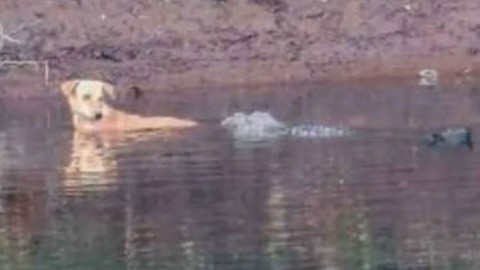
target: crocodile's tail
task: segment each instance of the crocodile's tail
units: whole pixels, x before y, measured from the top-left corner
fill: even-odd
[[[321,138],[342,137],[352,135],[352,130],[344,127],[337,127],[318,125],[300,125],[298,126],[294,126],[290,128],[289,135],[293,137],[300,138]]]

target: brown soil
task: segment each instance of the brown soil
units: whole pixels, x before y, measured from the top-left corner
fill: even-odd
[[[444,73],[465,75],[475,72],[480,62],[480,2],[473,0],[456,1],[452,0],[399,1],[394,0],[135,0],[106,1],[102,0],[6,0],[0,2],[0,20],[7,35],[19,42],[14,42],[4,39],[0,54],[1,60],[27,60],[48,61],[51,75],[50,84],[57,84],[59,80],[72,77],[100,78],[124,86],[134,85],[147,89],[159,89],[207,86],[256,84],[311,80],[348,80],[358,78],[415,76],[420,68],[435,68]],[[22,77],[22,72],[1,72],[0,80]]]

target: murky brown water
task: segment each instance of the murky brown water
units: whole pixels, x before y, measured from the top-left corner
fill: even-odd
[[[262,89],[214,90],[163,94],[144,99],[136,109],[144,109],[150,113],[165,112],[194,116],[204,124],[191,131],[164,132],[136,137],[88,136],[73,133],[69,128],[64,105],[59,105],[58,99],[3,100],[0,109],[0,269],[330,269],[479,269],[480,237],[478,231],[480,220],[479,150],[461,149],[433,149],[422,146],[419,140],[426,129],[448,125],[470,124],[475,132],[480,109],[476,92],[466,88],[416,89],[411,85],[385,85],[370,86],[285,86],[274,92]],[[220,119],[236,110],[267,109],[277,117],[290,123],[316,123],[343,124],[360,129],[354,138],[283,140],[270,143],[251,145],[235,143],[217,124]]]

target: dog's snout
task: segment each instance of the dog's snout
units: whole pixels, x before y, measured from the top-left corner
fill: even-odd
[[[96,113],[94,116],[95,120],[100,120],[102,118],[102,114],[100,113]]]

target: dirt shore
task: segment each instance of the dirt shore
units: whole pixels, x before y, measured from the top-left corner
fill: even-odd
[[[142,0],[133,1],[129,0],[104,1],[100,0],[6,0],[0,2],[0,21],[4,30],[0,51],[1,60],[48,61],[50,85],[68,77],[86,77],[104,79],[120,85],[135,85],[154,90],[215,85],[238,85],[320,80],[345,80],[381,77],[414,77],[421,68],[434,68],[443,73],[462,75],[475,73],[480,62],[480,2],[473,0],[456,1],[452,0],[399,1],[395,0]],[[0,80],[23,77],[23,71],[11,71],[12,66],[3,66]]]

